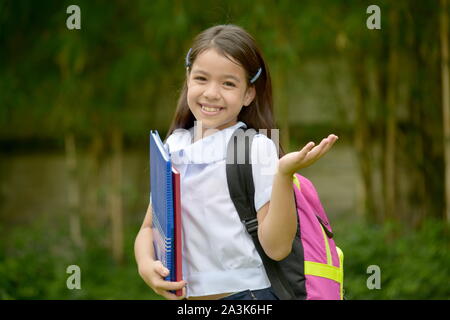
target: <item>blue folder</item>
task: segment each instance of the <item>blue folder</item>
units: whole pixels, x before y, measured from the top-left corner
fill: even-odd
[[[153,242],[156,259],[161,261],[166,268],[171,272],[165,279],[167,281],[176,281],[175,262],[175,251],[174,247],[175,241],[175,217],[174,190],[172,172],[172,166],[170,158],[170,154],[167,146],[163,144],[157,131],[151,129],[150,134],[150,178],[151,194],[152,212],[153,210],[152,220]]]

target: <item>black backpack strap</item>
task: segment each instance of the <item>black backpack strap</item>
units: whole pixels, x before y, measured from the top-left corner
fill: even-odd
[[[253,128],[248,130],[237,129],[233,134],[228,143],[227,149],[226,170],[227,180],[230,196],[240,217],[240,219],[245,226],[247,231],[251,235],[256,248],[263,262],[267,274],[270,280],[272,287],[279,298],[283,300],[290,300],[296,297],[278,262],[268,257],[265,253],[259,241],[257,230],[258,228],[257,213],[254,204],[254,197],[255,191],[252,171],[251,154],[251,149],[252,141],[256,132]]]
[[[237,129],[233,134],[228,143],[227,149],[226,172],[230,196],[242,221],[246,227],[247,231],[252,235],[257,233],[257,215],[252,198],[248,196],[255,193],[254,186],[250,153],[252,141],[255,134],[255,130],[251,129],[245,131],[241,129]]]

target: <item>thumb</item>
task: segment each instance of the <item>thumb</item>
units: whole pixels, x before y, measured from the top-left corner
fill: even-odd
[[[157,273],[162,277],[167,277],[169,274],[169,270],[165,267],[164,266],[161,261],[156,261],[156,265],[155,268]]]

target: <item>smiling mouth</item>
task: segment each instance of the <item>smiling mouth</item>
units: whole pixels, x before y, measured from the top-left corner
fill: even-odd
[[[208,115],[214,115],[218,113],[222,110],[226,108],[222,107],[212,106],[208,106],[200,104],[199,104],[201,108],[202,112]]]

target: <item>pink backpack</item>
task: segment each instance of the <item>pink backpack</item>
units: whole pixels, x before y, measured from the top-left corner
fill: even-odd
[[[285,259],[278,261],[270,259],[264,252],[259,242],[257,231],[258,226],[254,204],[254,188],[250,157],[251,143],[255,132],[252,128],[248,130],[236,129],[228,145],[226,171],[229,190],[231,198],[242,221],[252,238],[264,264],[266,272],[271,282],[272,288],[280,299],[285,300],[299,299],[316,300],[343,300],[343,253],[335,244],[329,220],[324,210],[313,184],[306,178],[296,173],[293,177],[293,190],[295,197],[298,216],[298,228],[291,252]],[[245,156],[244,161],[237,158]]]

